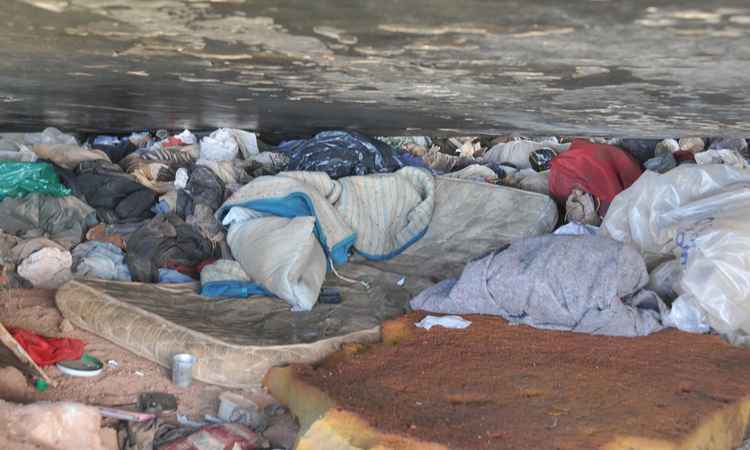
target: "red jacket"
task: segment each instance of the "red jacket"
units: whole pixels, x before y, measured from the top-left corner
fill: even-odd
[[[551,161],[549,180],[549,190],[551,195],[559,201],[564,202],[574,188],[579,188],[592,195],[600,201],[599,215],[604,216],[610,204],[616,195],[627,188],[637,180],[642,172],[639,162],[624,150],[614,146],[603,144],[595,144],[583,139],[575,139],[568,150],[562,153]]]

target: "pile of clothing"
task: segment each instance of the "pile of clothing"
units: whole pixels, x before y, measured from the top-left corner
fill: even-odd
[[[224,128],[208,133],[149,131],[122,136],[73,136],[50,127],[41,133],[0,135],[0,263],[11,285],[56,288],[75,276],[150,283],[199,282],[206,298],[271,295],[287,301],[294,310],[310,310],[317,302],[325,276],[352,258],[382,262],[397,256],[425,235],[435,210],[436,175],[505,186],[546,194],[556,199],[565,219],[555,234],[521,240],[468,264],[460,278],[443,281],[412,300],[412,307],[438,312],[498,314],[512,321],[545,328],[631,336],[647,334],[671,325],[690,331],[718,330],[739,341],[750,335],[750,289],[742,277],[750,274],[750,230],[740,218],[750,216],[750,151],[744,138],[647,139],[475,137],[440,138],[413,136],[372,138],[356,131],[325,131],[306,139],[265,142],[249,131]]]

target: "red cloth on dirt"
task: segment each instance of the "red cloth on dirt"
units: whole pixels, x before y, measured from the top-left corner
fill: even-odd
[[[549,180],[549,190],[551,195],[559,201],[564,202],[575,187],[581,189],[597,198],[600,203],[599,213],[602,217],[606,212],[611,202],[617,194],[631,185],[638,179],[642,172],[639,162],[624,150],[614,146],[603,144],[595,144],[583,139],[575,139],[568,150],[562,153],[551,161]]]
[[[19,344],[39,366],[48,366],[64,360],[77,360],[81,358],[84,352],[85,344],[83,341],[71,338],[50,338],[37,335],[25,329],[8,327],[9,332]]]

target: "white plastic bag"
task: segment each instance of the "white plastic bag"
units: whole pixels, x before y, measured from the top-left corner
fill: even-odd
[[[186,145],[190,145],[194,144],[198,141],[197,140],[194,134],[188,130],[186,129],[180,133],[175,136],[176,138],[180,139],[181,142]]]
[[[310,216],[289,219],[280,217],[262,217],[244,221],[240,220],[230,226],[227,241],[233,255],[250,278],[278,297],[290,303],[294,311],[310,311],[317,301],[326,273],[327,261],[322,248],[314,233],[315,218]]]
[[[187,185],[189,178],[188,174],[187,169],[183,168],[179,168],[176,172],[174,184],[175,188],[180,189],[185,189]]]
[[[52,145],[62,144],[67,145],[78,145],[76,138],[74,136],[65,134],[57,128],[49,127],[44,130],[40,133],[29,133],[24,136],[25,143],[31,145],[41,144]]]
[[[741,170],[725,165],[708,164],[680,166],[663,175],[647,172],[627,190],[616,196],[601,227],[613,238],[634,244],[644,252],[663,256],[671,253],[678,257],[683,270],[679,288],[694,299],[694,303],[702,311],[711,327],[728,336],[750,335],[750,219],[750,171]]]
[[[233,129],[232,132],[239,146],[239,149],[242,154],[244,159],[250,159],[253,155],[257,155],[259,151],[256,134],[238,129]]]
[[[717,194],[723,194],[736,184],[750,185],[750,171],[740,170],[728,165],[682,165],[664,174],[646,172],[630,187],[616,196],[609,208],[601,226],[602,233],[622,242],[630,243],[640,250],[649,261],[654,254],[661,257],[672,255],[676,247],[674,241],[677,231],[678,222],[692,215],[694,219],[698,217],[705,217],[734,209],[738,200],[732,193],[729,197],[717,198]],[[691,208],[680,208],[692,202],[696,202]],[[695,201],[706,198],[705,203]]]
[[[670,313],[664,318],[664,324],[668,326],[677,328],[685,332],[702,334],[710,332],[710,327],[703,311],[694,297],[688,294],[681,296],[674,301],[671,307]]]
[[[236,158],[239,150],[239,146],[231,129],[222,128],[215,131],[201,140],[200,154],[200,158],[215,161],[232,160]]]
[[[750,335],[750,220],[750,202],[737,205],[737,210],[717,217],[711,217],[684,225],[679,229],[676,241],[680,249],[680,261],[684,268],[684,273],[680,284],[686,294],[692,295],[705,314],[711,326],[722,334]]]
[[[71,279],[72,256],[70,252],[51,247],[46,247],[32,254],[22,261],[17,270],[18,274],[23,278],[29,281],[34,287],[52,289],[58,288]]]
[[[702,308],[698,305],[698,301],[692,295],[688,294],[678,297],[672,304],[672,308],[664,319],[664,325],[666,325],[688,333],[696,333],[701,334],[711,332],[711,327]]]

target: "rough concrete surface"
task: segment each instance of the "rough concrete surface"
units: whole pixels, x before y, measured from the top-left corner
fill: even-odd
[[[7,0],[0,18],[0,122],[5,129],[30,129],[50,125],[79,130],[230,126],[291,133],[346,126],[376,133],[463,132],[545,132],[655,136],[695,134],[714,135],[746,134],[750,129],[750,101],[744,92],[750,81],[750,6],[743,0],[626,1],[605,0],[569,2],[549,0],[510,1],[394,0],[371,2],[244,0]]]

